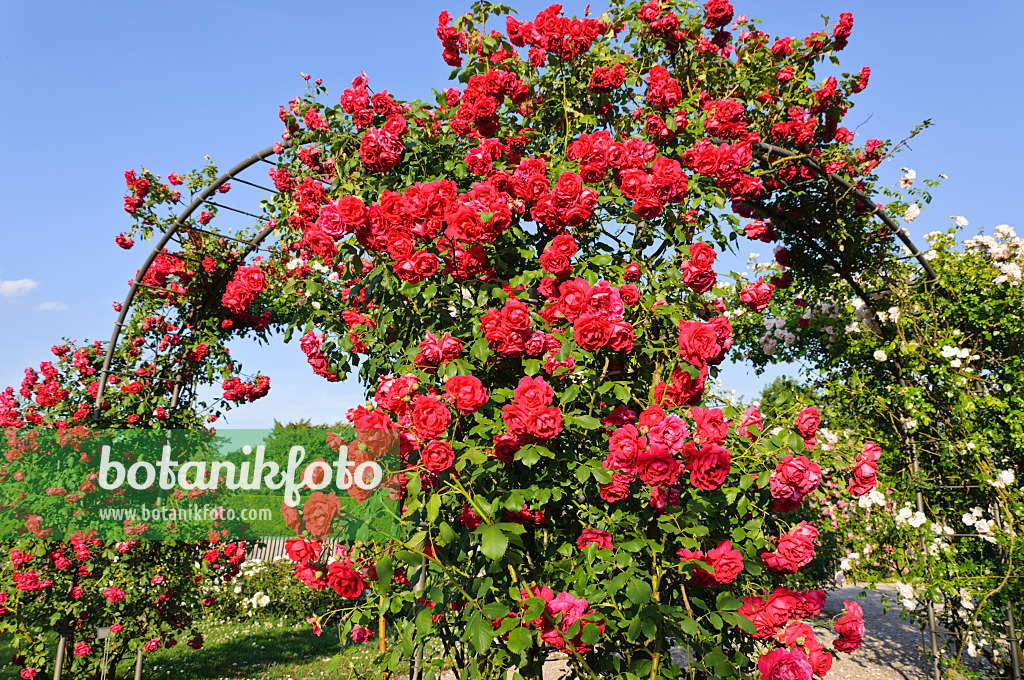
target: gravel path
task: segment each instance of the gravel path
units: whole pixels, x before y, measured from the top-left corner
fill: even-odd
[[[895,588],[880,584],[875,591],[867,590],[864,598],[856,599],[863,589],[851,586],[837,589],[829,593],[825,608],[822,616],[832,619],[841,614],[844,608],[844,600],[857,600],[864,612],[866,634],[861,648],[852,654],[836,653],[832,669],[827,676],[828,680],[857,680],[863,678],[879,680],[917,680],[928,677],[927,655],[922,653],[923,638],[920,630],[899,617],[899,605],[892,606],[888,612],[884,612],[880,594],[885,593],[891,600],[895,600]],[[816,639],[829,646],[836,636],[831,627],[824,620],[822,625],[814,625]]]
[[[834,589],[829,595],[822,615],[812,623],[816,638],[828,647],[837,638],[831,622],[843,613],[845,600],[857,600],[863,609],[866,631],[862,647],[852,654],[835,653],[833,666],[826,680],[920,680],[928,678],[927,657],[922,652],[923,637],[920,630],[901,618],[899,605],[892,606],[888,612],[884,611],[881,595],[886,594],[892,602],[896,599],[895,587],[880,584],[874,591],[855,586]],[[553,660],[545,665],[544,680],[557,680],[565,674],[565,661]],[[865,593],[864,597],[857,599],[861,592]]]

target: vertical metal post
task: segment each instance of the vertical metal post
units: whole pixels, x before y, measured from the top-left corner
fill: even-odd
[[[135,680],[142,680],[143,662],[144,656],[142,647],[140,648],[137,653],[135,668],[135,672],[134,676]]]
[[[422,680],[422,668],[425,644],[422,638],[416,640],[414,656],[411,669],[410,680]],[[417,594],[424,592],[426,588],[428,561],[425,555],[421,562],[420,573],[417,582],[413,592]]]
[[[926,602],[926,607],[931,653],[931,673],[933,680],[942,680],[942,674],[939,657],[939,648],[934,607],[929,598]],[[920,470],[917,448],[913,439],[908,432],[904,430],[905,443],[909,448],[911,453],[912,473],[916,479]],[[921,553],[919,562],[927,566],[928,557],[926,541],[922,536],[921,545]],[[915,493],[917,510],[923,514],[924,510],[923,495],[919,489]]]
[[[1013,602],[1006,602],[1006,609],[1008,636],[1012,668],[1012,676],[1013,680],[1021,680],[1021,664],[1019,642],[1017,636],[1013,606]],[[997,498],[993,506],[993,513],[997,527],[1001,529],[1002,525],[999,499]],[[1001,563],[1005,555],[1001,544],[998,549]]]
[[[62,628],[57,647],[53,680],[61,680],[62,676],[62,669],[65,657],[67,642],[67,636],[63,628]]]

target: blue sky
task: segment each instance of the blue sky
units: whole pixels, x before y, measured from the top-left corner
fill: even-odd
[[[0,48],[0,73],[5,160],[0,168],[0,386],[19,383],[24,367],[50,358],[48,348],[62,337],[107,340],[116,316],[110,302],[124,298],[128,282],[147,254],[144,243],[126,252],[114,246],[113,237],[130,224],[122,207],[124,169],[145,167],[163,176],[202,165],[207,154],[223,169],[279,138],[278,106],[302,91],[301,71],[323,78],[333,99],[359,71],[367,71],[371,86],[411,100],[443,86],[450,70],[442,61],[434,29],[439,11],[463,12],[469,6],[437,2],[321,3],[222,2],[206,0],[173,3],[4,3],[5,40]],[[1018,112],[1024,108],[1024,67],[1015,33],[1000,28],[1024,24],[1024,3],[994,0],[975,7],[949,1],[904,3],[870,0],[739,0],[735,11],[763,19],[763,29],[775,35],[803,36],[823,26],[821,16],[853,11],[856,21],[850,45],[841,55],[844,71],[872,66],[871,83],[847,118],[847,127],[859,125],[862,138],[899,138],[927,117],[935,124],[880,174],[894,184],[902,164],[916,169],[919,178],[949,175],[932,205],[912,226],[914,236],[950,226],[949,215],[965,215],[975,228],[1015,222],[1019,180],[1010,168],[1016,148]],[[336,420],[362,397],[355,385],[327,385],[311,374],[295,345],[269,347],[238,345],[232,349],[252,373],[258,368],[272,377],[271,396],[232,415],[231,427],[260,427],[278,419]],[[726,371],[725,385],[753,395],[760,383],[740,366]],[[548,3],[518,3],[521,18],[531,18]],[[584,5],[565,3],[566,12],[581,14]]]

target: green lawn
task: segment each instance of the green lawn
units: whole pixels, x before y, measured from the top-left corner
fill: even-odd
[[[162,649],[146,655],[143,676],[145,680],[219,680],[223,679],[270,680],[309,680],[329,677],[326,668],[328,660],[342,650],[335,628],[326,628],[319,638],[308,624],[285,622],[276,623],[253,621],[241,623],[207,623],[204,627],[204,649],[194,650],[181,643],[171,649]],[[350,643],[345,646],[345,658],[340,667],[330,674],[331,678],[357,677],[359,671],[365,669],[378,651],[378,641],[374,640],[361,645]],[[17,669],[10,663],[11,649],[4,640],[0,643],[0,678],[17,678]],[[133,677],[134,658],[119,665],[117,679]],[[102,653],[100,646],[94,653]]]

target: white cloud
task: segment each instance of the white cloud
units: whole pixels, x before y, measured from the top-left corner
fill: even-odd
[[[38,286],[38,282],[27,278],[16,280],[0,280],[0,296],[10,299],[26,294]]]
[[[41,303],[41,304],[36,307],[37,311],[54,312],[66,311],[68,309],[67,305],[61,302],[51,301]]]

